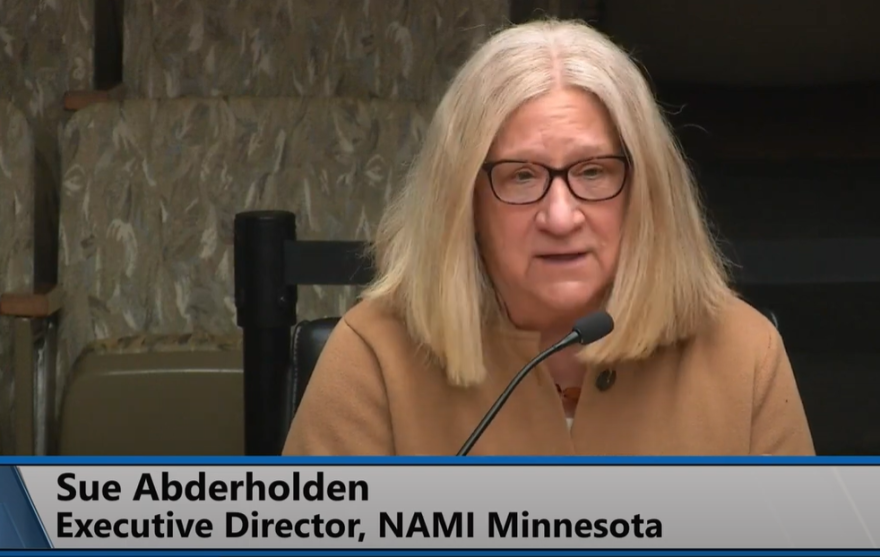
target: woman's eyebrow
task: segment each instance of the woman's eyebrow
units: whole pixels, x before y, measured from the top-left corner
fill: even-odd
[[[579,143],[572,145],[566,149],[568,156],[564,157],[573,162],[598,156],[619,154],[619,150],[606,143]],[[534,162],[546,162],[548,153],[546,149],[518,148],[513,149],[499,149],[492,154],[491,160],[518,160]]]

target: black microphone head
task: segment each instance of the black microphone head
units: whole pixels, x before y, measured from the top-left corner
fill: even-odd
[[[578,343],[585,345],[598,341],[611,333],[614,327],[614,322],[610,315],[604,311],[598,311],[581,318],[574,325],[573,330],[578,336]]]

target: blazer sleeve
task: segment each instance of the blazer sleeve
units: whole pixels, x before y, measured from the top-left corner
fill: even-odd
[[[394,456],[393,438],[387,398],[383,379],[375,353],[364,340],[343,318],[331,334],[320,356],[292,422],[282,454],[309,456]]]
[[[775,327],[770,326],[766,351],[754,377],[754,402],[750,454],[755,455],[790,456],[815,456],[815,451],[808,423],[793,371],[781,337]]]

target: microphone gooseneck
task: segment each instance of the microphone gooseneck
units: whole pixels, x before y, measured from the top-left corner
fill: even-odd
[[[457,454],[457,456],[466,456],[477,442],[520,383],[535,367],[550,356],[576,343],[586,345],[597,341],[605,337],[612,331],[614,326],[612,318],[604,310],[586,316],[578,320],[570,333],[555,344],[539,354],[518,372],[486,414]]]

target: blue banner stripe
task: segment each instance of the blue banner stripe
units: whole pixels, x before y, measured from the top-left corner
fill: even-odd
[[[540,465],[545,466],[659,466],[765,466],[769,465],[792,466],[880,466],[880,457],[774,457],[770,456],[732,457],[481,457],[477,456],[459,457],[249,457],[164,457],[160,456],[138,457],[54,457],[0,457],[0,466],[29,466],[40,465],[63,466],[118,466],[133,465],[186,466],[190,465],[211,466],[250,466],[271,465],[278,466],[301,465],[324,466],[332,465],[381,466],[443,465],[530,466]]]
[[[800,556],[817,557],[843,556],[848,557],[880,557],[880,550],[691,550],[607,550],[421,550],[417,551],[405,550],[322,551],[318,550],[305,551],[289,550],[153,550],[60,550],[0,551],[0,557],[90,557],[94,556],[109,557],[147,557],[153,555],[167,557],[300,557],[310,556],[333,557],[402,557],[406,556],[421,557],[534,557],[545,556],[568,557],[593,557],[605,555],[620,557],[649,557],[653,556],[672,557],[682,556],[735,557],[757,556],[790,557]]]
[[[17,469],[12,466],[0,466],[0,548],[7,549],[46,549],[52,547],[46,532]]]

